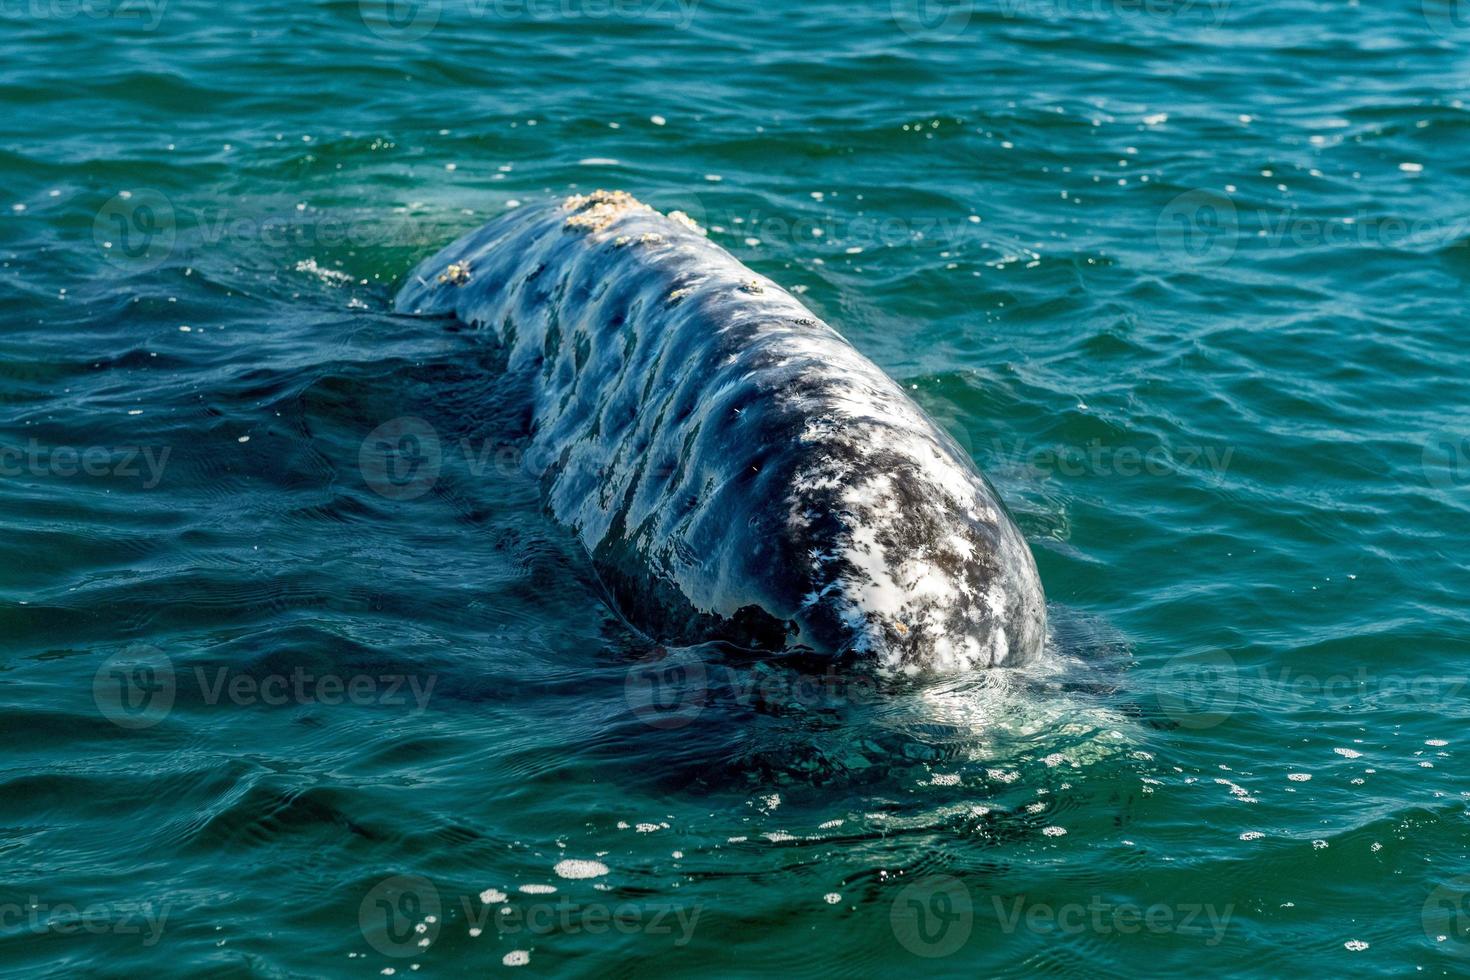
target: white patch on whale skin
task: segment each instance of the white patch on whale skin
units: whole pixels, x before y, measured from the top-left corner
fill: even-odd
[[[643,586],[674,587],[693,613],[727,618],[751,605],[807,628],[823,610],[847,631],[846,649],[873,654],[881,666],[908,671],[916,665],[953,670],[1008,663],[1038,650],[1044,631],[1044,603],[1028,548],[972,465],[896,383],[779,285],[752,272],[685,222],[664,217],[626,194],[599,191],[549,208],[520,207],[422,263],[394,302],[399,310],[453,314],[507,342],[509,369],[534,380],[533,469],[544,473],[547,506],[593,556],[621,553],[645,568]],[[469,272],[452,283],[436,280],[450,263]],[[733,517],[770,522],[748,532]],[[784,540],[807,543],[782,553]]]
[[[877,530],[869,525],[859,525],[851,530],[851,543],[846,555],[848,561],[860,574],[849,579],[845,594],[862,612],[883,617],[896,617],[905,607],[906,593],[895,580],[892,573],[893,566],[887,559],[883,547],[877,539]]]

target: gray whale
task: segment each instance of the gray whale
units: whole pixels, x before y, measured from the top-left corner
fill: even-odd
[[[1001,500],[971,461],[896,383],[784,289],[745,267],[678,211],[665,216],[621,192],[600,192],[509,212],[426,259],[409,275],[393,304],[399,313],[454,316],[504,345],[508,369],[528,385],[532,431],[527,463],[539,475],[548,511],[580,539],[619,613],[654,640],[680,644],[722,639],[756,649],[810,651],[863,661],[882,672],[944,671],[1021,664],[1041,650],[1046,629],[1045,601],[1032,553]]]

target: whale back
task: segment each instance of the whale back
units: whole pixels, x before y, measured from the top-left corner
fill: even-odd
[[[1023,663],[1041,649],[1046,607],[1031,552],[1003,504],[973,463],[898,385],[787,291],[748,269],[680,214],[663,215],[620,192],[598,192],[545,206],[521,208],[456,241],[413,271],[394,302],[398,312],[450,316],[489,332],[506,347],[508,370],[528,376],[535,394],[529,466],[540,475],[549,511],[578,536],[618,608],[631,623],[661,641],[683,644],[716,638],[768,649],[791,647],[858,656],[883,669],[909,671]]]

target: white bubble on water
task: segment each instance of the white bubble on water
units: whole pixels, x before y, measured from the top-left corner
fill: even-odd
[[[569,859],[558,862],[554,867],[555,873],[562,878],[574,880],[593,878],[609,874],[608,866],[600,862],[588,860]]]

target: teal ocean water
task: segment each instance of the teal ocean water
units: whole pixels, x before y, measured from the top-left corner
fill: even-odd
[[[10,0],[0,4],[0,967],[3,976],[802,976],[1136,976],[1167,972],[1462,976],[1470,971],[1470,599],[1470,358],[1465,339],[1470,260],[1470,12],[1457,0],[1152,0],[739,4],[723,0],[318,0],[219,5],[187,0]],[[508,209],[600,186],[688,212],[741,260],[791,289],[908,389],[981,464],[1015,513],[1041,567],[1053,632],[1044,661],[1021,672],[886,683],[702,648],[661,651],[610,614],[573,540],[544,516],[482,336],[387,311],[398,280],[425,254]]]

